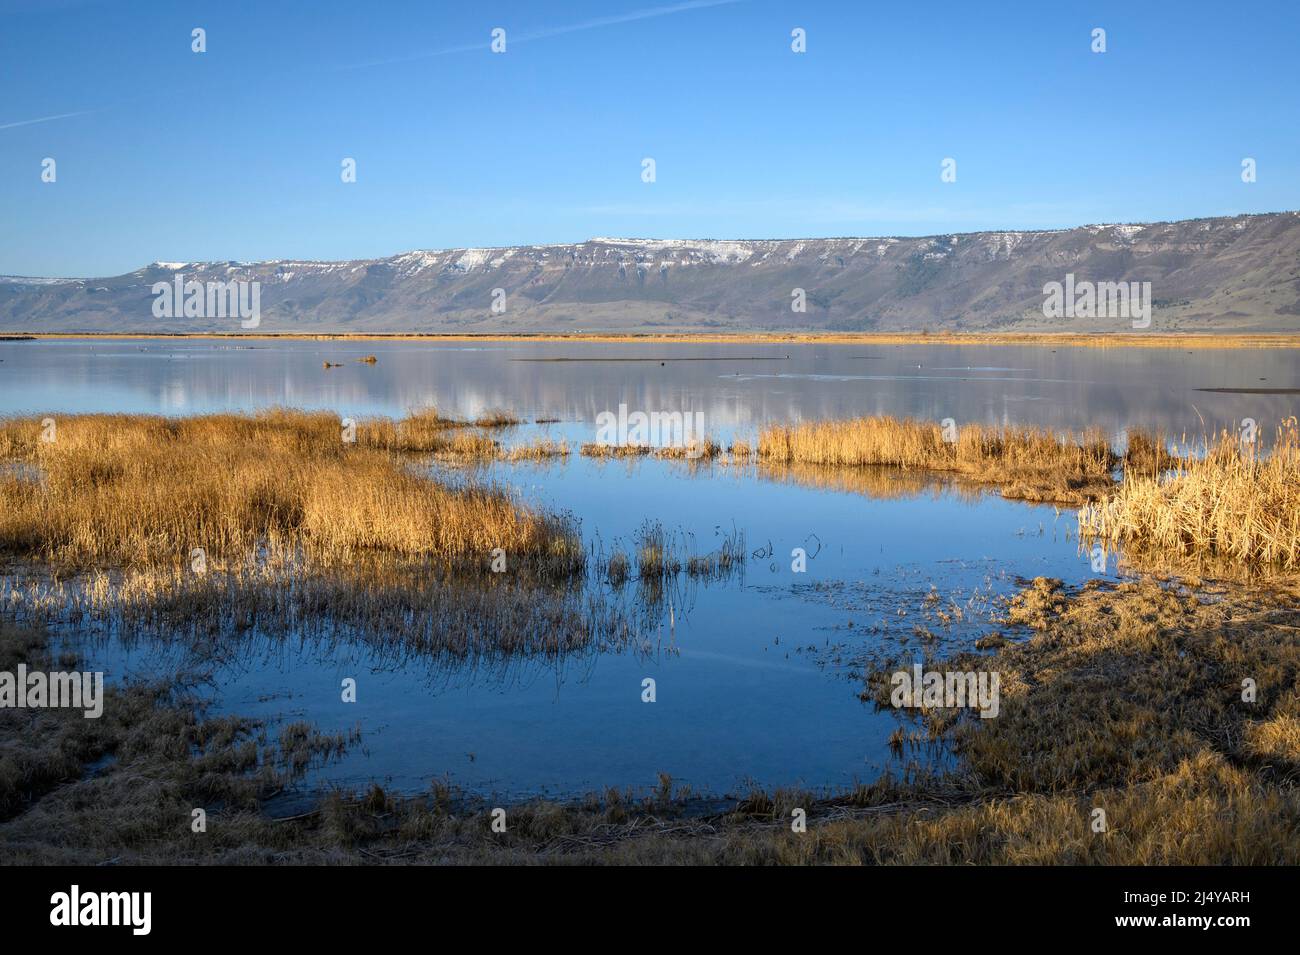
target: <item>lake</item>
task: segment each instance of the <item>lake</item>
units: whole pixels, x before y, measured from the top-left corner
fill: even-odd
[[[1037,574],[1078,582],[1097,575],[1076,542],[1073,510],[1018,502],[921,476],[882,472],[865,481],[843,473],[647,459],[601,461],[575,455],[556,463],[433,468],[448,480],[496,482],[530,505],[573,513],[587,542],[627,545],[648,518],[708,551],[731,532],[743,532],[748,558],[742,575],[680,584],[646,644],[617,651],[487,667],[378,656],[362,642],[251,639],[237,658],[218,662],[209,691],[218,710],[284,721],[306,719],[328,732],[361,726],[361,745],[311,775],[307,783],[360,787],[372,779],[398,791],[420,791],[439,778],[486,798],[574,797],[611,787],[649,790],[662,772],[701,796],[736,795],[752,785],[838,790],[902,765],[886,744],[899,719],[860,699],[863,669],[886,658],[969,648],[992,629],[996,600]],[[753,439],[763,423],[882,414],[981,424],[1028,423],[1059,429],[1102,428],[1118,445],[1132,426],[1196,438],[1253,419],[1264,435],[1300,407],[1296,395],[1245,393],[1296,387],[1296,351],[911,345],[400,342],[77,339],[0,343],[0,414],[49,416],[85,412],[187,414],[284,406],[330,410],[341,417],[396,416],[429,405],[462,418],[501,408],[530,423],[498,434],[508,444],[549,436],[576,445],[595,440],[598,414],[619,409],[700,414],[711,437]],[[80,633],[68,635],[111,681],[169,671],[186,664],[183,651],[163,640]],[[358,681],[357,702],[341,703],[339,685],[348,676]],[[806,573],[791,570],[794,547],[808,554]],[[656,700],[642,702],[644,679],[655,680]]]

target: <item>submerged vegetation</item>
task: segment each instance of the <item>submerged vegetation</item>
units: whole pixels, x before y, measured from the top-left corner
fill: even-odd
[[[725,577],[737,571],[743,571],[745,556],[745,539],[743,534],[735,530],[720,538],[719,548],[711,553],[698,553],[691,535],[667,532],[659,521],[645,521],[638,530],[636,558],[639,577],[643,582],[674,576],[683,572],[692,577],[712,579]],[[622,556],[617,553],[611,560],[611,564]]]
[[[324,735],[303,724],[290,724],[273,741],[262,723],[237,716],[205,717],[202,701],[190,691],[187,674],[174,679],[107,688],[103,716],[92,720],[66,708],[0,709],[0,842],[6,846],[5,863],[17,863],[30,847],[67,852],[78,862],[97,855],[91,829],[109,833],[122,849],[147,847],[151,839],[167,838],[179,843],[190,831],[191,809],[182,809],[186,802],[218,812],[250,812],[309,768],[337,757],[359,739],[358,732]],[[79,665],[67,650],[56,656],[45,629],[0,624],[0,671],[11,672],[20,664],[36,670]]]
[[[369,560],[353,568],[295,569],[269,565],[201,574],[177,570],[98,572],[69,581],[25,580],[0,586],[0,607],[16,622],[73,628],[82,638],[111,633],[126,641],[148,640],[186,649],[195,660],[236,660],[249,646],[312,641],[325,647],[341,643],[365,646],[370,659],[395,666],[409,664],[433,674],[449,667],[490,669],[513,662],[640,646],[643,627],[638,605],[584,589],[578,581],[558,587],[526,576],[438,574],[421,567]]]

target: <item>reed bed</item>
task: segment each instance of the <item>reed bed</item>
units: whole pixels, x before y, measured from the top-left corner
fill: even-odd
[[[482,428],[500,428],[516,426],[523,423],[521,419],[506,411],[494,409],[483,413],[473,421],[474,426]]]
[[[556,458],[568,457],[571,452],[567,442],[548,439],[540,439],[531,443],[503,449],[498,457],[509,462],[532,461],[546,460]]]
[[[717,459],[723,452],[723,448],[715,441],[711,439],[705,438],[686,445],[676,446],[667,446],[655,449],[655,456],[663,459],[696,461]]]
[[[440,446],[433,449],[435,454],[460,458],[490,459],[502,457],[505,453],[499,444],[487,435],[480,432],[455,432]]]
[[[357,442],[365,446],[391,451],[410,452],[438,452],[446,449],[454,432],[467,427],[468,423],[458,419],[446,417],[433,408],[411,410],[407,416],[399,420],[383,418],[370,419],[359,423],[356,436]]]
[[[355,422],[352,433],[330,414],[275,410],[252,415],[219,414],[177,419],[151,416],[81,415],[57,419],[52,432],[33,418],[0,420],[0,460],[13,465],[0,474],[0,553],[13,557],[74,565],[152,567],[188,564],[197,548],[209,562],[237,564],[260,552],[288,552],[324,562],[346,562],[362,551],[376,550],[407,558],[483,563],[499,547],[514,557],[577,566],[584,555],[575,531],[565,522],[520,506],[499,490],[477,487],[451,488],[422,475],[407,452],[451,449],[487,454],[484,436],[448,436],[457,424],[429,412],[398,421]]]
[[[649,445],[593,443],[583,443],[579,449],[582,456],[602,459],[639,457],[649,455],[654,449]]]
[[[1030,500],[1080,503],[1101,497],[1113,484],[1112,473],[1119,461],[1104,434],[1096,428],[1074,436],[1034,427],[965,425],[958,430],[953,440],[947,440],[939,423],[887,417],[866,417],[846,420],[768,426],[759,434],[758,455],[765,461],[778,464],[804,464],[857,467],[882,466],[906,469],[955,472],[966,479],[1002,486],[1004,496]]]
[[[670,445],[658,447],[652,445],[626,444],[583,443],[580,448],[580,455],[599,459],[628,458],[651,456],[668,460],[714,460],[723,454],[723,448],[715,441],[707,438],[684,445]]]
[[[1294,417],[1279,426],[1272,450],[1265,455],[1255,443],[1244,444],[1235,433],[1225,432],[1210,444],[1205,455],[1184,459],[1170,472],[1128,469],[1121,485],[1109,500],[1081,508],[1078,517],[1080,540],[1122,545],[1130,558],[1214,560],[1221,567],[1225,562],[1240,569],[1273,568],[1289,572],[1300,568],[1300,430]]]

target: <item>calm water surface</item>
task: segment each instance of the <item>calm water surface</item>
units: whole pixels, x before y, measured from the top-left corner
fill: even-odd
[[[611,786],[648,789],[662,771],[699,793],[725,795],[755,784],[831,789],[869,780],[896,763],[885,744],[898,719],[860,700],[862,668],[886,655],[965,649],[990,629],[991,599],[1038,573],[1079,581],[1095,575],[1073,537],[1073,514],[901,477],[864,487],[823,475],[652,460],[603,463],[575,456],[556,465],[496,465],[467,477],[499,482],[529,504],[573,512],[589,541],[627,545],[647,517],[692,537],[703,552],[735,529],[744,533],[749,557],[742,577],[681,587],[648,647],[498,668],[458,668],[377,658],[364,646],[259,640],[214,673],[214,698],[223,710],[284,720],[308,719],[324,730],[362,729],[362,744],[310,780],[356,787],[373,778],[411,792],[443,778],[484,796],[577,795]],[[508,443],[547,435],[577,444],[595,439],[596,416],[625,402],[631,410],[703,412],[708,432],[723,440],[752,436],[764,422],[878,413],[982,423],[1029,423],[1073,429],[1099,425],[1121,442],[1125,428],[1138,426],[1197,436],[1253,418],[1265,432],[1300,406],[1295,395],[1207,394],[1202,388],[1296,388],[1294,351],[909,346],[569,344],[266,343],[78,340],[0,343],[0,414],[52,414],[97,411],[185,414],[277,406],[328,409],[342,416],[394,415],[429,405],[461,417],[501,408],[527,419],[556,418],[505,432]],[[161,672],[185,663],[178,650],[157,641],[88,640],[83,649],[114,678]],[[342,678],[358,679],[358,703],[339,702]],[[791,573],[793,547],[808,550],[808,573]],[[643,678],[657,680],[657,703],[641,703]]]

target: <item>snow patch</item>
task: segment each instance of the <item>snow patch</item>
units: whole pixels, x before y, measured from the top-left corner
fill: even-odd
[[[60,284],[85,282],[86,279],[8,276],[0,276],[0,284],[54,285]]]
[[[467,272],[488,262],[493,250],[483,249],[466,249],[460,257],[452,265],[458,270]]]

